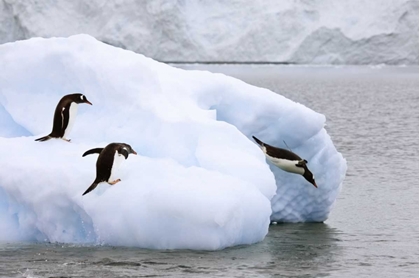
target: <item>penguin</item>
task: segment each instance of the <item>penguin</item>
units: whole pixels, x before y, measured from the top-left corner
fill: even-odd
[[[113,185],[121,181],[121,179],[117,179],[113,180],[116,169],[123,160],[128,158],[129,154],[137,155],[130,145],[123,143],[112,143],[103,148],[97,148],[91,149],[85,152],[82,157],[92,154],[97,153],[99,154],[96,164],[96,177],[94,181],[90,187],[82,194],[82,196],[88,193],[96,188],[98,184],[102,182],[106,182],[111,185]]]
[[[288,172],[302,175],[302,176],[316,188],[318,187],[311,172],[307,167],[307,160],[301,158],[296,154],[288,150],[275,147],[269,145],[263,142],[254,136],[252,136],[253,138],[258,144],[268,159],[276,166],[283,170]]]
[[[74,122],[77,112],[78,104],[83,103],[92,104],[84,95],[79,93],[64,95],[58,103],[55,110],[53,124],[52,132],[48,135],[37,139],[34,141],[39,141],[41,142],[46,141],[52,138],[60,138],[70,143],[70,139],[66,139],[73,126]]]

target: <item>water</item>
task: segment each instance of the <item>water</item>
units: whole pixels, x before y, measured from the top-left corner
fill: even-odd
[[[284,224],[271,226],[268,236],[263,242],[250,246],[242,246],[214,252],[194,251],[159,251],[134,248],[78,246],[53,244],[26,244],[6,243],[0,244],[0,277],[282,277],[418,277],[419,202],[418,195],[419,90],[418,67],[322,67],[207,65],[180,65],[188,69],[206,69],[231,75],[252,84],[270,89],[326,115],[327,119],[326,128],[337,148],[348,161],[348,170],[344,185],[330,218],[323,224]]]

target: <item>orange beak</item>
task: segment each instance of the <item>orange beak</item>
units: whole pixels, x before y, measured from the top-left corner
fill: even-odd
[[[92,105],[93,104],[89,101],[87,99],[85,103]]]
[[[138,153],[133,150],[132,154],[137,155],[137,154]]]

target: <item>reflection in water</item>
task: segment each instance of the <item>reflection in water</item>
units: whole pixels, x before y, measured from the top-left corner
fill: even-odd
[[[338,244],[340,241],[340,231],[323,223],[308,223],[304,224],[282,224],[270,226],[270,231],[266,239],[259,245],[263,245],[271,256],[271,261],[265,263],[272,266],[272,274],[295,275],[299,274],[322,275],[327,275],[330,271],[329,267],[337,262],[335,258],[340,258],[341,248]]]
[[[17,248],[5,245],[0,254],[0,259],[7,267],[0,274],[12,276],[18,273],[28,271],[34,275],[79,276],[115,277],[116,273],[132,276],[141,275],[176,277],[271,277],[279,275],[283,276],[326,276],[331,274],[330,266],[340,263],[339,231],[322,223],[313,223],[309,224],[286,224],[272,225],[266,239],[262,242],[248,246],[240,246],[219,251],[163,250],[151,250],[135,248],[96,246],[83,246],[48,244],[23,244]]]

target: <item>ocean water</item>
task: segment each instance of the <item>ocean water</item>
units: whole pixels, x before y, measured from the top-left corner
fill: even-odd
[[[419,67],[310,67],[263,65],[175,65],[187,69],[202,69],[234,76],[248,83],[270,89],[327,116],[327,129],[336,147],[347,159],[348,169],[342,191],[329,218],[325,223],[307,224],[280,224],[270,226],[269,234],[263,242],[249,246],[241,246],[213,252],[195,251],[161,251],[132,248],[97,246],[85,246],[39,243],[0,243],[0,277],[382,277],[418,277],[419,269],[419,147]]]

